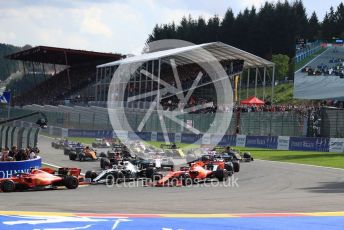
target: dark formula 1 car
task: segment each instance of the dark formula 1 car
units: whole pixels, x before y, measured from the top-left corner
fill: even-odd
[[[98,138],[95,140],[96,141],[92,143],[92,147],[95,148],[109,148],[113,145],[109,143],[111,142],[103,138]]]
[[[76,147],[76,148],[70,151],[69,154],[69,159],[74,161],[91,161],[98,160],[98,158],[96,150],[91,149],[88,147],[82,148],[84,147]]]
[[[75,189],[79,186],[79,181],[82,181],[84,179],[80,175],[81,170],[76,168],[59,168],[57,172],[48,168],[43,168],[41,169],[33,169],[28,173],[18,173],[14,175],[10,178],[0,180],[0,187],[1,191],[6,192],[12,192],[18,190],[29,190],[47,188],[55,188],[58,186],[64,186],[69,189]]]
[[[141,178],[153,178],[153,176],[157,173],[157,169],[152,167],[150,167],[143,169],[138,168],[137,166],[133,164],[129,161],[121,161],[118,165],[114,165],[112,168],[103,170],[103,171],[98,172],[92,171],[87,171],[85,175],[86,181],[94,183],[120,183],[124,181],[135,180]]]
[[[69,139],[57,139],[51,143],[51,146],[56,149],[64,149],[70,145],[74,145],[77,143],[70,141],[67,140]]]
[[[174,144],[162,144],[161,143],[160,148],[163,149],[163,150],[167,157],[180,158],[184,158],[185,156],[185,155],[182,149],[181,149],[177,146]]]
[[[171,157],[166,157],[165,152],[156,152],[148,148],[144,152],[139,152],[131,150],[124,145],[115,145],[113,149],[108,151],[107,153],[100,153],[100,167],[103,169],[107,169],[112,168],[113,165],[117,165],[121,161],[129,161],[141,169],[145,169],[149,167],[164,168],[169,168],[172,170],[174,167],[174,163]]]
[[[86,147],[83,144],[74,142],[69,142],[64,146],[63,151],[64,149],[64,155],[69,155],[71,151],[72,152],[77,150],[76,149],[82,148]]]
[[[250,162],[254,160],[254,159],[251,154],[252,153],[246,152],[242,152],[238,150],[236,150],[230,147],[216,146],[213,150],[218,154],[222,154],[224,158],[225,157],[231,156],[234,160],[242,162]]]
[[[185,167],[178,171],[171,171],[165,175],[160,175],[160,179],[148,184],[148,185],[160,187],[171,186],[184,186],[189,185],[193,183],[197,183],[202,181],[206,181],[210,179],[216,179],[219,181],[224,181],[228,179],[229,175],[227,170],[223,168],[222,169],[215,165],[210,169],[206,169],[204,162],[198,161],[191,164],[190,168]]]
[[[55,141],[51,142],[51,147],[55,148],[56,149],[63,149],[64,147],[65,140],[61,139],[56,139]]]
[[[241,152],[237,150],[232,149],[228,152],[224,153],[224,156],[228,155],[233,157],[233,159],[243,162],[249,162],[254,161],[254,159],[250,153],[248,152]]]

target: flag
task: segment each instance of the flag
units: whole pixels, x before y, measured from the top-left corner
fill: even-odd
[[[11,96],[11,92],[9,91],[5,91],[1,94],[0,95],[0,103],[8,104],[10,102]]]

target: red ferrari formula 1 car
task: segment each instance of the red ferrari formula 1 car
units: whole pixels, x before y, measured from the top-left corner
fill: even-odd
[[[17,190],[21,191],[22,190],[38,189],[47,188],[55,188],[58,186],[64,186],[69,189],[75,189],[79,186],[79,181],[83,181],[83,177],[80,175],[81,169],[75,168],[60,168],[56,171],[49,168],[44,168],[40,169],[33,169],[28,173],[18,173],[9,178],[3,179],[0,180],[0,190],[3,192],[12,192]]]
[[[215,165],[210,169],[206,169],[204,162],[198,161],[191,164],[191,167],[184,167],[177,171],[171,171],[164,176],[160,174],[155,175],[156,181],[148,185],[159,187],[172,186],[184,186],[188,185],[202,181],[206,181],[207,179],[211,179],[215,178],[219,180],[219,181],[223,181],[227,180],[229,176],[228,171],[224,168],[219,168],[219,165]]]

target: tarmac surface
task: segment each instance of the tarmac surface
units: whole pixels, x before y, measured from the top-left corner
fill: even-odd
[[[242,163],[240,172],[228,182],[220,183],[206,183],[184,187],[146,187],[129,183],[123,184],[109,188],[104,185],[92,185],[82,186],[75,190],[54,190],[26,192],[4,193],[0,194],[1,210],[65,212],[120,213],[144,214],[151,213],[173,213],[177,214],[184,213],[270,213],[293,212],[313,212],[342,211],[344,203],[344,170],[337,169],[257,160],[250,163]],[[50,147],[52,139],[40,136],[38,141],[42,157],[44,162],[60,166],[81,167],[83,172],[90,169],[99,169],[99,162],[84,162],[70,161],[68,157],[64,155],[62,150],[56,150]]]
[[[344,97],[343,89],[344,85],[344,79],[339,76],[331,75],[310,76],[306,73],[301,71],[301,69],[295,72],[294,81],[294,98],[303,99],[328,99],[339,98],[343,99]],[[330,59],[335,59],[344,58],[344,47],[330,47],[322,53],[305,65],[314,69],[321,65],[326,65],[333,68],[337,65],[342,64],[338,62],[336,63],[330,63]],[[333,51],[336,50],[336,52]]]

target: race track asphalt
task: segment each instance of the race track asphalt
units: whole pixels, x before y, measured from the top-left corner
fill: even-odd
[[[28,192],[0,193],[1,210],[34,211],[81,212],[104,213],[132,213],[136,214],[145,213],[240,213],[310,212],[325,211],[342,211],[344,203],[344,170],[256,160],[250,163],[242,163],[241,171],[236,175],[238,187],[228,187],[222,183],[212,186],[208,183],[186,187],[167,187],[163,188],[138,186],[128,188],[129,184],[124,184],[119,187],[108,188],[103,185],[90,185],[81,187],[75,190],[55,190]],[[99,162],[73,162],[63,155],[63,150],[55,150],[50,147],[51,138],[39,137],[39,144],[43,161],[49,163],[61,166],[72,166],[81,167],[84,173],[86,169],[99,169]]]

